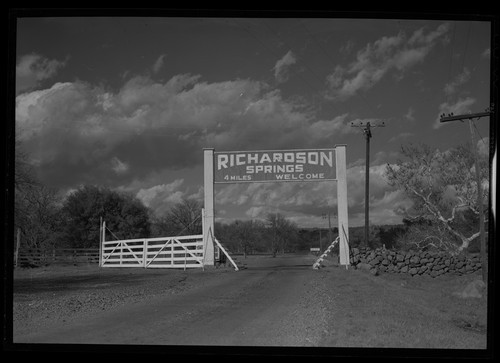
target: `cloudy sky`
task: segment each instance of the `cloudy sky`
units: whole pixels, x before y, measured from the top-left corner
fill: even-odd
[[[385,164],[396,162],[401,143],[424,142],[443,150],[470,140],[468,123],[439,124],[439,115],[443,113],[483,112],[490,103],[490,22],[483,21],[313,18],[212,18],[30,17],[17,19],[15,124],[17,137],[29,154],[41,181],[65,194],[84,184],[94,184],[130,192],[160,214],[185,197],[203,198],[203,147],[214,147],[216,151],[324,148],[347,144],[349,218],[351,226],[364,225],[364,189],[365,139],[359,128],[351,127],[351,121],[384,121],[385,127],[373,129],[370,166],[370,219],[373,224],[401,223],[403,209],[411,205],[404,195],[388,186],[383,176]],[[216,216],[219,221],[262,217],[268,212],[281,212],[302,226],[325,226],[324,213],[336,214],[336,182],[270,183],[216,185]],[[489,118],[475,122],[484,146],[489,142]]]

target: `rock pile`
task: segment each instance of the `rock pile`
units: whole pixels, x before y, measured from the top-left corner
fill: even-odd
[[[396,273],[408,273],[413,276],[425,274],[434,277],[448,273],[452,273],[460,275],[475,272],[481,268],[481,262],[479,256],[466,257],[465,255],[451,256],[443,252],[421,251],[398,251],[381,248],[373,249],[361,247],[359,248],[350,248],[350,264],[355,268],[368,270],[375,275],[381,272]]]

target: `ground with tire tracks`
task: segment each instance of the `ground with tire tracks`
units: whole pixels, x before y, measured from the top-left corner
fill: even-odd
[[[386,274],[378,276],[328,263],[321,270],[313,270],[314,255],[286,255],[273,258],[269,256],[251,256],[245,260],[249,268],[238,271],[227,268],[199,270],[101,269],[94,265],[75,267],[45,268],[16,271],[13,286],[13,338],[15,343],[131,344],[138,345],[299,347],[374,347],[484,349],[486,345],[486,298],[462,299],[452,295],[478,276],[474,275],[441,277],[436,279]]]

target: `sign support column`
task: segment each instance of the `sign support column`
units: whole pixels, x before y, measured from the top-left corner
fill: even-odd
[[[203,224],[204,254],[204,261],[205,265],[214,265],[214,243],[213,239],[214,233],[214,148],[204,148],[204,203]]]
[[[349,259],[349,248],[348,241],[349,237],[348,220],[347,182],[346,161],[346,145],[336,145],[335,149],[336,161],[337,187],[338,220],[339,242],[339,261],[340,265],[345,265],[346,267],[350,264]]]

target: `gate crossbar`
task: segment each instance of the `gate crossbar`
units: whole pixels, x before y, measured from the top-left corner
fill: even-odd
[[[142,263],[142,260],[136,256],[136,254],[131,250],[129,245],[127,245],[127,243],[122,242],[122,248],[124,247],[129,250],[131,254],[134,258],[134,259],[138,261],[139,265],[143,264]],[[143,247],[144,249],[144,246]]]
[[[146,263],[146,267],[150,265],[163,250],[163,249],[171,243],[171,240],[168,240],[160,249],[153,257],[149,262],[150,263]],[[144,250],[145,250],[144,255],[147,262],[147,247],[145,243]]]

